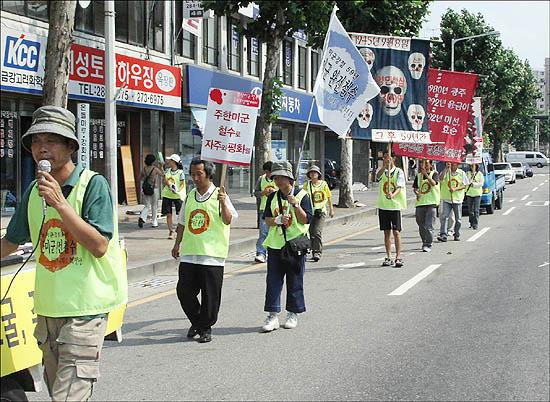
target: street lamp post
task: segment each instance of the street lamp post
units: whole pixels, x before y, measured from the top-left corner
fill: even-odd
[[[482,34],[465,37],[460,38],[451,40],[451,71],[454,71],[454,47],[457,42],[472,39],[481,37],[488,36],[496,35],[497,36],[501,34],[497,31],[492,31],[490,32],[484,33]]]

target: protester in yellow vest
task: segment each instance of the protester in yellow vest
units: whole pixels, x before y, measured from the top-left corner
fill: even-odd
[[[258,222],[259,228],[259,237],[256,246],[256,253],[255,262],[262,263],[266,263],[267,251],[263,245],[263,243],[268,233],[269,228],[264,219],[263,216],[268,195],[278,190],[277,186],[271,176],[272,162],[269,161],[264,163],[262,167],[264,174],[260,176],[256,184],[255,191],[255,195],[259,200],[259,207],[258,205],[259,216]]]
[[[312,165],[307,172],[307,177],[310,179],[304,183],[303,188],[311,197],[313,209],[313,217],[310,223],[309,234],[310,234],[313,258],[314,263],[320,260],[322,252],[322,232],[327,212],[327,204],[330,212],[330,217],[334,217],[334,209],[331,198],[331,192],[326,182],[321,179],[321,172],[318,166]]]
[[[31,152],[35,162],[48,161],[52,167],[50,173],[39,171],[37,180],[32,182],[24,193],[20,205],[8,226],[6,235],[1,241],[1,257],[3,258],[16,250],[18,245],[31,241],[36,249],[36,278],[34,294],[34,311],[38,317],[34,335],[43,354],[44,376],[52,401],[87,400],[92,396],[93,385],[99,376],[99,365],[108,313],[127,303],[127,285],[118,238],[117,221],[108,184],[105,178],[72,162],[71,155],[80,148],[75,133],[75,117],[69,110],[55,106],[43,106],[34,112],[32,125],[21,139],[23,146]]]
[[[465,193],[467,207],[468,207],[470,229],[471,227],[474,231],[478,229],[480,210],[480,203],[483,190],[484,180],[484,175],[478,169],[479,164],[470,164],[470,171],[467,172],[467,176],[470,182]]]
[[[287,287],[286,307],[287,315],[284,327],[288,329],[296,328],[298,321],[297,314],[305,312],[306,308],[304,296],[303,283],[305,268],[305,254],[300,258],[299,266],[293,267],[281,261],[281,249],[285,246],[286,242],[307,235],[312,213],[311,202],[307,193],[302,189],[294,188],[294,178],[291,164],[286,161],[272,163],[272,176],[280,190],[269,194],[263,216],[270,229],[263,245],[268,249],[268,254],[265,301],[264,310],[268,315],[262,328],[263,332],[270,332],[280,327],[278,314],[281,310],[281,294],[284,281],[286,275]]]
[[[440,233],[437,239],[442,242],[446,242],[449,217],[453,211],[455,221],[454,230],[454,240],[459,242],[460,236],[462,209],[462,205],[465,194],[465,190],[470,182],[464,171],[458,168],[459,164],[455,162],[451,163],[447,161],[446,168],[439,174],[441,197],[441,222]]]
[[[386,253],[386,257],[381,266],[386,266],[395,265],[398,269],[404,265],[401,255],[401,240],[400,233],[402,229],[402,222],[401,211],[407,208],[406,197],[406,182],[403,170],[395,166],[394,159],[386,150],[383,154],[384,163],[377,173],[377,178],[379,181],[378,210],[380,228],[384,233],[384,241]],[[394,238],[396,253],[396,258],[392,261],[391,250],[391,236],[392,232]]]
[[[437,171],[433,170],[430,160],[422,160],[420,164],[420,170],[413,183],[413,190],[416,195],[416,204],[415,217],[419,228],[419,232],[422,242],[422,252],[430,252],[433,243],[434,233],[434,225],[436,218],[436,214],[437,208],[440,202],[440,190]]]
[[[166,159],[166,163],[169,168],[165,170],[164,181],[164,186],[161,194],[162,198],[161,214],[166,216],[169,233],[168,238],[173,240],[175,235],[173,228],[172,209],[174,207],[176,211],[176,214],[179,214],[182,205],[182,201],[186,198],[186,189],[185,174],[181,162],[180,156],[176,154],[173,154]]]
[[[220,306],[225,260],[228,254],[229,246],[230,224],[238,215],[223,187],[218,188],[211,182],[214,176],[215,168],[212,162],[196,158],[191,161],[190,168],[191,177],[195,186],[188,194],[179,217],[176,240],[172,250],[172,256],[176,258],[180,257],[179,272],[179,278],[176,290],[182,308],[191,323],[186,337],[193,338],[199,334],[198,343],[211,342],[211,328],[217,321]],[[197,297],[200,291],[201,295],[200,303]]]

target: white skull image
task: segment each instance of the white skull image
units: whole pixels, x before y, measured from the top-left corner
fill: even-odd
[[[421,53],[416,52],[409,55],[408,61],[408,65],[411,75],[413,79],[420,79],[424,68],[426,64],[425,60],[425,56]]]
[[[358,123],[359,127],[364,128],[368,128],[369,125],[373,116],[373,108],[371,104],[367,103],[363,109],[361,111],[358,116]]]
[[[408,107],[407,114],[408,118],[414,130],[421,130],[424,120],[425,116],[425,112],[422,106],[418,104],[412,104]]]
[[[372,69],[372,67],[375,61],[375,55],[373,51],[370,49],[365,47],[359,49],[360,54],[361,54],[365,61],[368,65],[369,69]]]
[[[407,90],[407,82],[403,73],[399,68],[389,65],[391,66],[386,66],[376,72],[375,77],[376,82],[380,88],[379,99],[384,113],[390,116],[395,116],[400,113],[402,104]]]

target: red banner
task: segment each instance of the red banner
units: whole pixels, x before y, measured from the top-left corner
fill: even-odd
[[[470,116],[473,98],[477,85],[478,76],[474,74],[448,71],[433,69],[429,69],[428,84],[428,111],[429,127],[433,144],[398,143],[393,145],[393,152],[397,155],[434,160],[462,162],[464,156],[469,116]]]

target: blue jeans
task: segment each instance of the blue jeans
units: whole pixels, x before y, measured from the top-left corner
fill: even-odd
[[[256,255],[260,255],[261,254],[265,256],[266,256],[267,252],[267,251],[263,246],[262,244],[267,236],[269,229],[269,227],[263,218],[260,218],[259,223],[259,236],[258,240],[256,244]]]
[[[440,236],[446,237],[448,228],[448,223],[449,217],[452,211],[454,214],[455,223],[454,230],[454,238],[460,238],[460,234],[462,211],[462,203],[450,203],[446,201],[442,201],[442,218],[440,232]]]
[[[287,290],[286,305],[286,310],[295,313],[301,313],[306,311],[305,304],[303,286],[303,281],[305,270],[305,255],[301,258],[300,272],[296,272],[292,269],[283,264],[280,258],[280,250],[269,249],[267,263],[266,290],[264,311],[269,312],[281,312],[281,294],[285,276],[286,274],[286,286]]]
[[[470,196],[466,196],[466,200],[468,208],[469,216],[469,222],[473,229],[477,229],[479,221],[481,196],[472,197]]]

